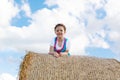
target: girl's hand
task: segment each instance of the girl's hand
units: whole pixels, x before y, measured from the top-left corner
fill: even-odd
[[[49,52],[48,54],[53,55],[54,53],[53,52]]]
[[[54,52],[54,55],[57,59],[59,56],[60,55],[56,52]]]
[[[59,56],[62,57],[63,56],[60,52]]]

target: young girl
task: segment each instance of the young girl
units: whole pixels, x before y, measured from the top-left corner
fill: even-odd
[[[66,55],[70,55],[69,52],[70,47],[70,43],[68,39],[64,37],[64,36],[66,32],[66,28],[64,24],[57,24],[54,29],[56,36],[51,42],[49,52],[49,54],[54,56],[57,57],[63,56]]]

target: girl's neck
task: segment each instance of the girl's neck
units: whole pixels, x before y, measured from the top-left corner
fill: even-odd
[[[64,37],[57,37],[57,39],[60,43],[61,42],[64,40]]]

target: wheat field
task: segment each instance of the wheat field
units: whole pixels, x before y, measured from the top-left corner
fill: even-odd
[[[19,80],[120,80],[120,62],[114,59],[107,59],[94,57],[84,56],[66,56],[58,58],[53,57],[52,55],[44,54],[40,53],[28,52],[25,56],[22,62],[21,63],[19,73]]]

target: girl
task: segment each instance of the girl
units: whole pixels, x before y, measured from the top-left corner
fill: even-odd
[[[70,55],[69,52],[70,47],[70,43],[68,39],[64,37],[64,36],[66,32],[66,28],[64,24],[57,24],[54,29],[56,36],[51,42],[49,52],[49,54],[54,56],[58,58],[58,57],[66,55]]]

